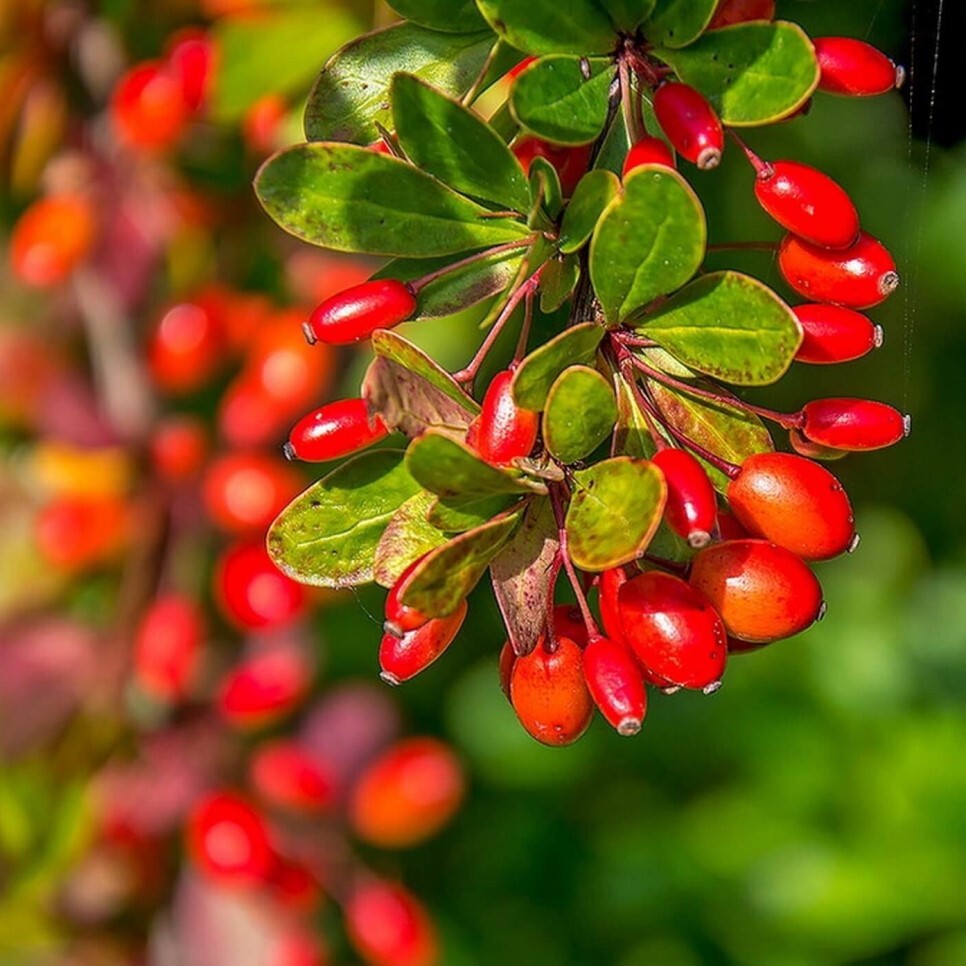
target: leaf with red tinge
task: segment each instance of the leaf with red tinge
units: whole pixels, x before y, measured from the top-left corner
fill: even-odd
[[[376,549],[374,575],[375,581],[385,588],[391,588],[405,570],[413,561],[446,542],[447,537],[427,521],[428,513],[437,500],[434,494],[422,490],[401,505],[391,519],[382,536]]]

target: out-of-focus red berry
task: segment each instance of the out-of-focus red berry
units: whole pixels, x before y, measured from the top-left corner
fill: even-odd
[[[20,216],[12,231],[10,241],[10,261],[13,272],[22,281],[32,286],[47,287],[64,281],[89,253],[95,241],[97,224],[94,208],[90,200],[80,195],[62,193],[37,200]]]
[[[129,535],[130,513],[127,504],[121,498],[110,496],[65,496],[56,496],[42,508],[37,518],[35,534],[38,550],[47,562],[60,569],[71,571],[99,565],[113,559],[123,547]]]
[[[219,686],[216,701],[219,712],[226,721],[239,728],[259,728],[272,723],[289,714],[304,700],[311,683],[312,671],[310,663],[301,649],[290,645],[281,645],[252,653],[226,675]]]
[[[333,776],[327,772],[316,758],[311,756],[294,741],[287,739],[280,739],[260,745],[252,754],[249,766],[250,784],[260,797],[273,806],[296,812],[316,812],[324,810],[331,806],[335,792]]]
[[[269,154],[281,146],[280,141],[282,129],[289,112],[289,106],[285,98],[276,93],[269,93],[256,100],[246,111],[242,120],[242,134],[246,147],[254,154],[260,156]]]
[[[202,111],[206,102],[214,70],[215,50],[211,39],[206,31],[196,28],[187,28],[174,34],[167,46],[166,55],[167,70],[179,83],[184,103],[189,113],[196,114]]]
[[[117,136],[130,147],[150,151],[162,151],[175,145],[185,130],[190,114],[181,80],[159,61],[148,61],[136,65],[123,75],[117,83],[111,97],[110,114]]]
[[[211,462],[205,474],[203,488],[205,506],[212,520],[226,532],[238,534],[265,531],[279,513],[303,488],[303,482],[298,472],[284,460],[258,451],[226,453]]]
[[[307,601],[304,588],[279,570],[272,561],[263,544],[259,541],[238,543],[224,551],[217,564],[214,580],[215,599],[226,618],[244,630],[274,629],[290,624],[304,613]]]
[[[196,602],[182,594],[172,593],[158,598],[151,606],[142,619],[136,635],[134,651],[134,678],[140,688],[152,697],[165,702],[181,701],[191,690],[199,673],[205,633],[205,622],[203,613]]]
[[[432,966],[437,962],[438,944],[435,929],[425,910],[415,897],[401,885],[377,879],[369,879],[357,887],[345,905],[346,928],[351,944],[363,959],[374,966]]]
[[[249,887],[261,885],[269,878],[275,859],[269,828],[261,814],[242,795],[229,791],[211,793],[197,803],[188,818],[186,833],[188,854],[199,871],[222,884]]]
[[[220,320],[211,309],[202,304],[186,301],[170,307],[162,316],[150,337],[147,349],[148,366],[155,385],[164,392],[179,394],[194,392],[210,381],[225,365],[225,348],[224,335]]]
[[[200,472],[208,452],[208,438],[204,422],[197,417],[185,415],[167,417],[157,425],[150,442],[150,456],[155,473],[167,483],[176,484],[193,478]]]

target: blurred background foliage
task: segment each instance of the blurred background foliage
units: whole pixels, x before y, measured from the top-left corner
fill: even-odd
[[[896,252],[905,287],[874,315],[887,332],[883,349],[846,367],[801,367],[762,396],[781,409],[824,394],[879,397],[914,413],[914,434],[895,449],[846,459],[835,468],[854,498],[862,541],[855,555],[819,566],[829,605],[828,617],[801,637],[734,660],[718,695],[655,695],[643,732],[633,740],[617,737],[600,720],[576,747],[556,751],[537,745],[519,727],[497,684],[496,659],[502,640],[496,608],[486,587],[472,600],[473,617],[445,659],[395,693],[412,728],[451,739],[470,767],[471,795],[453,824],[436,840],[387,860],[425,900],[442,929],[446,965],[671,966],[724,963],[794,966],[846,963],[957,966],[966,962],[966,450],[966,160],[961,93],[953,93],[963,54],[962,10],[947,8],[937,99],[931,99],[937,5],[903,0],[779,0],[778,14],[801,23],[812,35],[845,34],[867,39],[912,67],[913,123],[900,96],[861,101],[818,97],[808,117],[748,136],[764,157],[793,157],[822,167],[852,192],[868,229]],[[256,58],[218,95],[216,117],[233,122],[269,79],[280,77],[289,95],[304,89],[324,55],[374,16],[369,5],[305,1],[297,27],[255,37],[233,32],[226,41]],[[0,842],[33,844],[63,874],[81,834],[63,803],[79,796],[84,776],[62,780],[55,761],[31,761],[7,766],[0,780]],[[279,294],[287,240],[251,212],[167,269],[176,280],[217,272],[234,283]],[[327,607],[316,620],[327,680],[375,676],[380,594],[364,592]],[[770,239],[775,231],[750,200],[750,172],[733,151],[717,172],[694,179],[708,210],[713,241]],[[236,206],[255,206],[246,186],[252,170],[236,144],[200,132],[182,158],[186,172]],[[170,25],[192,11],[188,0],[105,0],[99,5],[139,57],[156,54]],[[475,347],[475,318],[402,330],[457,367]],[[27,929],[17,904],[0,902],[0,950]],[[778,273],[762,254],[727,255],[728,261],[780,287]],[[361,356],[346,366],[341,390],[351,395],[366,361]],[[30,192],[15,185],[3,204],[10,216]],[[939,135],[927,155],[926,130]]]

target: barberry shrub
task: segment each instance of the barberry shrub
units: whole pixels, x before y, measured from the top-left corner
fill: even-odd
[[[793,414],[745,402],[740,391],[777,382],[793,363],[849,362],[881,343],[881,330],[864,314],[896,289],[900,275],[885,245],[865,233],[846,189],[807,164],[761,158],[743,137],[803,113],[816,91],[859,96],[886,93],[903,75],[884,55],[860,41],[813,40],[795,23],[772,20],[773,7],[702,0],[570,0],[562,17],[558,0],[389,0],[404,21],[351,42],[325,64],[307,104],[306,141],[272,156],[257,175],[256,192],[268,214],[288,232],[315,246],[391,259],[371,280],[319,306],[305,327],[309,341],[370,342],[375,356],[362,382],[354,419],[330,453],[290,445],[287,455],[312,459],[351,456],[284,509],[268,533],[269,554],[286,574],[307,584],[345,588],[375,581],[391,590],[385,634],[406,641],[416,628],[463,612],[466,597],[489,572],[510,645],[501,661],[509,697],[528,732],[547,744],[567,744],[584,731],[595,701],[618,732],[635,733],[644,715],[643,685],[717,691],[729,656],[799,632],[824,613],[820,587],[807,564],[855,547],[853,509],[838,479],[813,460],[892,444],[908,430],[907,419],[883,403],[847,399],[812,401]],[[742,271],[706,271],[707,222],[692,179],[713,179],[726,152],[748,167],[747,202],[759,204],[787,234],[769,244],[787,285],[780,293]],[[426,324],[479,305],[483,342],[464,368],[450,373],[393,328],[405,320]],[[582,634],[561,633],[552,616],[560,573],[565,573],[581,613]],[[576,662],[562,657],[603,639],[591,604],[597,587],[610,650]],[[791,453],[778,453],[768,423],[788,432]],[[498,355],[511,334],[517,334],[513,358]],[[387,444],[360,453],[389,432]],[[477,377],[499,369],[487,387]]]

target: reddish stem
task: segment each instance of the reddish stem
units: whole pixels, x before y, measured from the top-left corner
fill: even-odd
[[[408,287],[416,294],[428,285],[446,275],[491,256],[506,251],[527,247],[534,241],[533,237],[520,241],[509,242],[474,254],[436,270],[408,283]]]
[[[565,517],[560,487],[551,485],[548,488],[558,530],[558,536],[560,547],[559,552],[562,563],[572,587],[590,639],[600,636],[600,631],[591,611],[581,582],[572,563],[569,553],[568,538],[565,525]]]
[[[774,175],[774,169],[770,162],[764,160],[748,146],[740,136],[735,133],[733,129],[729,129],[728,132],[734,141],[739,145],[749,162],[755,170],[756,176],[759,180],[766,180]]]

